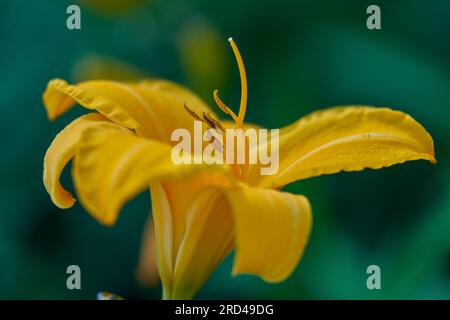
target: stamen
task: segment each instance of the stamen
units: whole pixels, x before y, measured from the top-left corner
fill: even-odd
[[[203,112],[203,117],[204,121],[210,128],[215,130],[216,134],[220,137],[222,133],[219,131],[225,132],[223,126],[208,113]],[[212,136],[212,141],[214,145],[216,150],[217,150],[221,153],[223,153],[223,145],[221,141],[221,139],[217,139],[216,136]]]
[[[225,129],[220,122],[213,118],[209,112],[205,115],[205,114],[203,115],[204,117],[206,116],[209,122],[211,122],[211,123],[215,129],[218,129],[222,131],[223,132],[225,132]]]
[[[241,83],[241,98],[239,111],[238,116],[237,127],[242,129],[243,125],[247,103],[247,81],[245,68],[242,57],[237,46],[231,36],[228,40],[232,48],[238,65],[240,75]]]
[[[218,129],[215,126],[214,122],[212,121],[211,120],[205,112],[202,113],[204,122],[209,126],[207,127],[209,127],[213,129]]]
[[[216,103],[223,112],[231,116],[232,118],[235,122],[236,123],[238,122],[238,118],[234,112],[227,106],[225,105],[219,97],[218,94],[218,90],[214,90],[213,96]]]
[[[208,127],[225,132],[225,129],[220,122],[213,118],[209,112],[207,113],[203,112],[202,114],[203,118],[202,118],[195,112],[188,107],[185,102],[184,106],[185,110],[195,119],[202,122],[207,124]]]
[[[200,121],[204,122],[203,121],[197,113],[196,113],[187,106],[185,102],[184,105],[184,107],[187,112],[195,119],[199,121]]]

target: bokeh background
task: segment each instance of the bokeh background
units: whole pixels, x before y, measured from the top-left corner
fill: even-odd
[[[82,30],[72,32],[66,28],[66,8],[72,1],[52,0],[43,1],[1,0],[0,5],[0,136],[1,148],[0,169],[0,299],[95,299],[97,291],[110,291],[128,298],[159,299],[161,287],[145,288],[136,281],[135,272],[143,227],[150,209],[148,194],[142,195],[125,207],[117,225],[113,229],[99,225],[78,205],[67,211],[58,210],[51,202],[42,184],[42,163],[46,149],[57,132],[84,110],[77,108],[53,123],[48,121],[40,98],[48,80],[58,76],[72,82],[97,77],[117,79],[147,76],[166,78],[189,86],[212,106],[212,90],[219,88],[224,100],[236,106],[240,92],[238,73],[226,38],[233,36],[243,53],[249,78],[249,108],[246,120],[274,128],[284,125],[315,109],[344,104],[365,104],[390,107],[407,112],[423,124],[434,137],[438,164],[415,162],[382,170],[326,176],[296,183],[286,188],[290,191],[307,195],[313,205],[314,221],[312,236],[301,263],[293,275],[282,284],[270,285],[253,276],[230,277],[231,256],[220,266],[196,297],[203,299],[230,298],[323,299],[449,299],[450,293],[450,2],[446,0],[369,1],[359,0],[274,1],[210,0],[186,1],[142,0],[80,0]],[[375,3],[382,9],[382,30],[371,31],[366,28],[366,6]],[[69,291],[66,287],[66,267],[72,264],[80,265],[82,273],[82,290]],[[366,287],[366,267],[372,264],[380,265],[382,273],[382,290],[369,291]],[[65,171],[63,182],[70,186],[69,170]]]

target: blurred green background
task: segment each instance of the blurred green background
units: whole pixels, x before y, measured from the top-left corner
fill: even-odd
[[[106,228],[94,221],[77,203],[71,210],[61,211],[52,204],[42,184],[42,163],[46,149],[57,132],[84,109],[77,108],[53,123],[47,121],[41,98],[48,80],[58,76],[71,82],[99,76],[114,78],[141,74],[169,79],[187,85],[213,106],[212,91],[218,87],[224,100],[236,107],[240,92],[238,73],[226,38],[232,35],[242,50],[249,78],[249,107],[246,120],[274,128],[287,124],[315,109],[344,104],[365,104],[390,107],[407,112],[423,124],[434,137],[438,164],[414,162],[382,170],[326,176],[299,182],[287,187],[289,191],[308,195],[313,207],[314,221],[312,237],[297,271],[284,283],[271,285],[251,276],[230,277],[232,257],[222,263],[196,298],[369,299],[450,299],[450,64],[450,0],[369,1],[359,0],[275,1],[211,0],[185,1],[144,0],[124,1],[80,0],[82,30],[69,31],[66,27],[66,8],[72,1],[52,0],[43,1],[1,0],[0,5],[0,103],[2,118],[0,129],[1,152],[0,213],[0,299],[95,299],[97,291],[110,291],[128,298],[160,298],[161,287],[144,288],[134,279],[142,230],[150,209],[148,194],[142,195],[125,207],[116,227]],[[366,6],[375,3],[382,8],[382,30],[369,31],[366,27]],[[72,264],[80,265],[82,273],[82,290],[69,291],[66,287],[66,267]],[[382,290],[369,291],[366,287],[366,267],[372,264],[380,265],[382,273]],[[63,182],[70,186],[69,170],[65,171]]]

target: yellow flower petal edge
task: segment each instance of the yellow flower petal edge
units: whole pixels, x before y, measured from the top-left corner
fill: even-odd
[[[43,100],[49,119],[54,120],[71,108],[77,103],[88,109],[96,110],[117,124],[136,131],[138,135],[166,142],[170,141],[171,132],[176,128],[187,128],[192,127],[192,119],[185,111],[184,104],[188,104],[191,109],[198,113],[211,112],[206,104],[187,89],[179,85],[163,80],[144,80],[140,82],[130,83],[106,80],[93,80],[71,85],[60,79],[54,79],[49,82],[46,90],[43,95]]]
[[[75,200],[70,192],[67,191],[60,183],[59,179],[62,172],[67,163],[74,157],[78,149],[79,141],[83,132],[89,128],[96,127],[106,128],[105,127],[117,126],[113,123],[109,122],[107,118],[97,113],[92,113],[80,117],[65,127],[54,139],[47,151],[44,160],[43,181],[46,189],[55,205],[61,208],[69,208],[74,204]]]
[[[158,120],[163,128],[164,134],[160,141],[173,144],[170,138],[173,131],[180,128],[184,128],[190,131],[193,131],[193,119],[186,111],[185,106],[198,114],[208,113],[215,117],[214,112],[196,95],[186,88],[173,82],[162,80],[143,80],[131,86],[148,102],[154,111]]]
[[[173,164],[171,157],[171,149],[170,145],[113,130],[91,128],[83,132],[78,151],[73,168],[73,178],[78,196],[84,207],[100,222],[106,225],[112,225],[116,221],[119,211],[126,202],[149,187],[150,182],[159,179],[169,179],[175,177],[181,177],[187,174],[202,170],[213,170],[225,172],[229,169],[224,165],[211,165],[203,164],[186,166]]]
[[[252,167],[252,181],[262,187],[279,187],[294,181],[321,175],[336,173],[340,171],[358,171],[367,168],[378,169],[407,161],[423,159],[435,163],[434,147],[432,137],[420,124],[407,114],[387,108],[378,108],[363,106],[351,106],[347,107],[338,107],[312,113],[286,128],[280,130],[280,165],[278,173],[273,176],[259,177]]]
[[[153,216],[156,247],[156,260],[160,277],[162,282],[163,294],[163,299],[169,299],[173,281],[174,255],[173,257],[174,221],[175,217],[172,210],[169,200],[160,182],[155,181],[150,183],[151,193],[152,212]]]
[[[233,270],[233,275],[245,273],[258,275],[268,282],[280,282],[287,278],[297,265],[303,253],[304,248],[308,240],[312,224],[311,208],[308,200],[303,196],[269,189],[251,188],[230,189],[225,192],[232,208],[235,227],[235,233],[236,253]]]

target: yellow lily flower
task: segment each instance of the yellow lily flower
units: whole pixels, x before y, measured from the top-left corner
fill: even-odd
[[[182,86],[163,80],[149,80],[133,83],[99,80],[70,85],[61,79],[51,80],[43,96],[44,103],[50,120],[54,120],[77,103],[95,112],[79,117],[57,135],[48,150],[44,160],[44,184],[54,203],[61,208],[70,208],[75,201],[71,194],[60,185],[59,177],[66,164],[73,158],[72,176],[79,200],[89,213],[102,224],[109,226],[114,224],[123,205],[139,193],[150,188],[151,194],[157,264],[163,287],[163,299],[191,299],[220,262],[235,248],[233,274],[247,273],[256,275],[269,282],[278,282],[287,278],[298,264],[308,239],[311,227],[311,206],[304,196],[278,191],[284,186],[297,180],[344,171],[357,171],[367,168],[377,169],[412,160],[422,159],[435,163],[433,140],[426,130],[411,117],[403,112],[365,106],[346,106],[315,112],[280,130],[279,153],[279,171],[273,175],[261,176],[258,164],[212,165],[205,164],[175,165],[171,160],[171,132],[178,128],[192,129],[193,120],[203,118],[205,128],[234,126],[238,128],[253,126],[244,123],[247,100],[247,80],[242,58],[234,41],[229,40],[237,60],[241,78],[241,98],[239,111],[237,115],[221,101],[216,91],[213,96],[220,108],[233,119],[234,123],[216,120],[216,115],[194,94]]]

